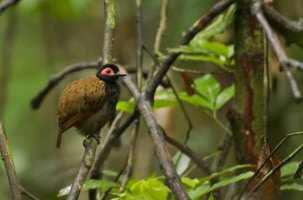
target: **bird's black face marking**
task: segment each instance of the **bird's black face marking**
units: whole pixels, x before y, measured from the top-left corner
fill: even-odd
[[[101,67],[97,72],[96,76],[100,79],[106,82],[113,82],[117,81],[118,78],[122,76],[124,76],[127,74],[121,74],[118,67],[116,65],[112,64],[106,64],[102,66]]]

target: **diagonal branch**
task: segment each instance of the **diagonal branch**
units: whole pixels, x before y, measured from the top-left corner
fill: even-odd
[[[177,173],[175,168],[171,160],[165,141],[163,131],[159,127],[153,115],[152,109],[150,104],[145,97],[140,94],[138,89],[129,76],[123,78],[127,85],[131,93],[137,101],[137,106],[138,110],[142,116],[148,128],[149,134],[151,138],[154,145],[154,149],[159,162],[161,167],[162,172],[166,179],[168,185],[171,189],[174,195],[177,200],[186,200],[190,199],[184,187],[181,182],[181,179]]]
[[[1,156],[4,163],[5,168],[8,179],[12,197],[13,200],[22,200],[21,193],[22,192],[19,186],[19,182],[17,177],[13,161],[9,149],[5,132],[3,124],[1,119],[0,124],[0,146]]]
[[[180,39],[179,45],[185,45],[189,43],[195,36],[198,33],[203,29],[207,27],[212,21],[213,19],[221,13],[233,3],[233,1],[231,0],[222,0],[217,3],[203,16],[195,23],[191,26],[184,36]],[[153,97],[157,88],[166,74],[167,72],[180,54],[180,52],[170,52],[164,59],[155,75],[149,85],[146,91],[146,96],[148,100],[154,99],[153,98]]]
[[[98,62],[85,62],[81,63],[78,63],[70,65],[66,67],[61,71],[58,73],[52,76],[46,86],[38,93],[36,97],[34,97],[31,101],[31,105],[32,109],[38,109],[41,103],[49,92],[62,80],[68,75],[72,73],[86,69],[97,69],[98,67]]]
[[[276,34],[274,33],[266,19],[261,9],[262,3],[261,1],[256,1],[256,2],[252,4],[251,9],[252,14],[255,15],[256,18],[259,22],[263,28],[277,58],[282,68],[285,72],[288,80],[290,84],[293,94],[296,99],[301,99],[302,96],[298,86],[289,68],[291,67],[295,69],[302,70],[303,70],[303,63],[297,61],[292,59],[288,58],[282,45]]]
[[[40,200],[20,185],[17,177],[12,157],[9,148],[5,131],[2,120],[0,118],[0,150],[2,161],[3,161],[6,172],[8,179],[11,192],[13,200],[17,200],[22,199],[22,195],[26,196],[30,199],[35,200]]]
[[[7,9],[13,6],[19,2],[21,1],[19,0],[7,0],[0,3],[0,14],[6,10]]]
[[[67,198],[67,200],[77,200],[80,194],[82,187],[87,176],[93,164],[96,150],[98,145],[96,140],[93,138],[89,138],[84,140],[83,145],[85,147],[85,151],[79,168],[78,172],[71,188],[71,190]]]

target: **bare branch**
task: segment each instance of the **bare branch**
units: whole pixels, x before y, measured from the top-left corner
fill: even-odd
[[[203,16],[195,23],[191,26],[184,36],[180,39],[179,45],[185,45],[189,43],[195,36],[198,33],[209,25],[215,17],[221,13],[233,3],[233,1],[231,0],[222,0],[217,3]],[[166,74],[170,67],[174,62],[180,54],[180,52],[170,52],[165,58],[161,64],[159,69],[158,70],[150,83],[147,88],[146,92],[146,96],[148,100],[151,100],[155,93],[156,89],[159,85]]]
[[[178,149],[179,150],[184,154],[191,158],[191,159],[206,175],[210,175],[211,173],[211,171],[208,165],[203,159],[204,158],[200,158],[200,156],[195,153],[192,149],[185,145],[177,141],[166,134],[164,132],[164,137],[166,142],[167,142]]]
[[[24,188],[25,187],[19,186],[20,189],[22,194],[23,195],[29,198],[30,199],[35,200],[39,200],[39,198],[38,198]]]
[[[249,180],[244,187],[241,192],[239,198],[241,198],[241,196],[248,187],[253,180],[255,180],[256,176],[259,175],[259,174],[262,169],[272,157],[280,147],[283,144],[289,139],[292,137],[296,136],[301,135],[303,134],[303,132],[296,132],[294,133],[286,134],[284,137],[276,146],[270,153],[259,167],[254,174]]]
[[[12,197],[13,200],[20,200],[22,199],[21,194],[22,192],[19,186],[19,182],[17,177],[13,161],[9,148],[5,131],[2,120],[0,118],[0,145],[1,157],[3,161],[6,172],[8,179]]]
[[[63,79],[68,75],[72,73],[80,71],[86,69],[97,69],[98,67],[98,62],[89,62],[87,63],[85,62],[81,63],[78,63],[70,65],[64,68],[63,70],[56,74],[52,76],[46,86],[38,93],[36,97],[34,97],[31,101],[31,105],[32,109],[38,109],[41,103],[49,92]]]
[[[283,160],[277,165],[268,173],[263,177],[259,183],[255,185],[255,187],[246,195],[248,196],[252,195],[255,192],[270,178],[273,174],[283,166],[286,164],[300,152],[303,148],[303,144],[302,144],[297,148]]]
[[[77,200],[80,194],[82,187],[87,176],[93,164],[97,147],[97,141],[93,138],[88,138],[84,140],[83,145],[85,147],[85,151],[76,177],[71,188],[71,190],[67,198],[69,200]]]
[[[269,18],[270,22],[274,23],[274,25],[280,28],[286,29],[293,32],[298,32],[303,31],[303,20],[293,21],[292,21],[287,18],[283,16],[270,6],[266,4],[262,4],[262,8],[268,20]]]
[[[293,94],[296,99],[301,99],[302,96],[300,92],[299,88],[290,71],[289,70],[290,67],[301,70],[303,70],[303,64],[299,62],[292,59],[289,59],[286,54],[283,47],[276,34],[274,33],[266,19],[261,9],[262,2],[258,1],[251,5],[251,11],[259,22],[263,28],[265,32],[267,37],[270,42],[274,52],[275,52],[276,56],[279,61],[281,66],[286,73],[286,77],[287,77],[291,87]]]
[[[143,59],[142,48],[143,44],[142,29],[142,1],[140,0],[136,0],[136,19],[137,37],[137,50],[136,63],[137,75],[136,79],[138,87],[141,91],[142,85],[142,78],[143,72],[142,65]]]
[[[230,134],[228,133],[224,133],[223,137],[221,139],[217,149],[221,152],[220,153],[213,161],[212,166],[212,171],[214,172],[219,170],[223,166],[228,155],[229,150],[232,143],[232,138]]]
[[[166,30],[167,15],[168,11],[169,0],[162,0],[161,12],[159,25],[158,28],[154,45],[154,51],[156,55],[159,55],[160,53],[160,46],[162,37],[163,37]]]
[[[125,170],[125,174],[123,179],[119,188],[119,191],[120,193],[123,192],[129,179],[131,176],[132,175],[135,150],[135,147],[138,134],[139,126],[139,121],[137,118],[134,123],[133,131],[131,137],[130,145],[128,155],[127,162]]]
[[[171,189],[174,195],[177,200],[185,200],[190,199],[184,187],[181,182],[181,180],[172,162],[165,143],[163,131],[159,127],[155,119],[152,114],[152,109],[150,104],[143,95],[141,96],[138,89],[129,76],[127,76],[122,79],[127,83],[128,88],[136,100],[138,109],[144,120],[148,128],[149,134],[151,138],[154,145],[154,149],[159,162],[161,167],[162,172],[166,179],[168,185]]]
[[[15,5],[19,2],[21,1],[19,0],[7,0],[0,3],[0,14],[2,13],[7,9]]]

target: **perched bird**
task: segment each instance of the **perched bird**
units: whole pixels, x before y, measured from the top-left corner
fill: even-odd
[[[108,120],[114,116],[120,92],[120,87],[116,82],[118,78],[127,75],[121,73],[116,65],[112,64],[105,64],[97,71],[96,75],[73,82],[66,87],[61,94],[58,107],[57,120],[59,127],[56,146],[59,148],[61,143],[61,138],[63,133],[70,128],[74,126],[78,129],[80,133],[87,137],[94,137],[98,142],[100,129],[105,125]]]

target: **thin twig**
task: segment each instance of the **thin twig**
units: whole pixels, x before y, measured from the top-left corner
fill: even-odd
[[[82,187],[87,176],[93,164],[97,147],[97,141],[93,138],[88,138],[84,140],[83,144],[85,148],[85,150],[79,169],[75,179],[73,183],[69,194],[67,198],[69,200],[77,200],[80,194]]]
[[[136,21],[137,39],[137,47],[136,64],[137,74],[136,79],[139,90],[141,90],[142,86],[142,77],[143,73],[142,64],[143,60],[142,47],[143,43],[142,28],[142,1],[140,0],[136,0]]]
[[[268,173],[263,177],[259,183],[255,185],[255,186],[247,195],[248,197],[258,190],[273,174],[283,166],[286,164],[300,152],[303,148],[303,144],[302,144],[297,148],[283,160],[277,165]]]
[[[19,186],[20,189],[22,194],[23,195],[27,197],[32,200],[39,200],[39,198],[35,196],[24,188],[25,187]]]
[[[266,19],[261,9],[262,4],[261,1],[256,1],[251,7],[251,11],[259,22],[263,28],[269,41],[270,41],[272,47],[281,66],[285,72],[288,80],[290,84],[293,94],[296,99],[301,99],[302,97],[301,93],[297,84],[290,70],[288,69],[291,67],[295,69],[303,70],[303,63],[297,61],[292,59],[289,59],[286,54],[284,49],[283,48],[281,43],[276,34],[274,33]]]
[[[1,157],[3,161],[6,172],[7,175],[10,188],[12,197],[13,200],[21,200],[22,198],[21,193],[22,195],[22,191],[19,186],[19,182],[17,177],[13,161],[9,148],[5,131],[2,120],[0,118],[0,145]]]
[[[172,90],[178,103],[179,104],[185,118],[188,125],[188,128],[186,132],[186,136],[184,142],[184,144],[187,144],[188,141],[190,136],[190,132],[192,131],[193,127],[192,123],[188,114],[183,103],[179,97],[175,88],[172,84],[169,78],[167,76],[167,79]]]
[[[21,1],[19,0],[7,0],[0,3],[0,14],[2,13],[7,9],[15,5],[19,2]]]
[[[224,133],[223,137],[221,139],[217,149],[221,152],[220,153],[218,156],[217,155],[213,161],[212,166],[212,171],[215,172],[219,170],[223,166],[228,155],[229,150],[232,143],[232,138],[230,134],[228,133]]]
[[[169,0],[162,0],[161,12],[160,16],[160,20],[156,36],[154,46],[154,51],[157,56],[161,55],[160,54],[160,50],[161,40],[164,35],[164,34],[166,30],[167,16],[168,10]]]
[[[101,146],[101,152],[104,148],[104,145],[107,144],[113,133],[115,128],[118,127],[118,123],[119,123],[123,115],[123,112],[119,112],[115,117],[112,122],[103,142]],[[102,175],[101,174],[102,169],[101,169],[103,165],[96,167],[96,163],[99,163],[99,158],[100,153],[99,153],[96,159],[97,160],[94,164],[92,168],[90,178],[93,179],[97,179],[101,178]],[[98,190],[96,189],[93,189],[89,190],[89,199],[91,200],[96,199],[97,194]],[[114,146],[114,143],[112,143],[111,147]],[[105,160],[106,160],[107,156],[106,158],[101,157]],[[119,139],[117,138],[118,139],[114,141],[116,141]]]
[[[140,95],[139,90],[129,76],[127,76],[122,79],[127,83],[128,88],[136,100],[138,109],[144,120],[148,128],[149,134],[151,138],[154,145],[154,149],[159,162],[161,167],[162,172],[166,179],[167,184],[171,188],[172,192],[177,200],[186,200],[190,199],[184,187],[181,182],[180,178],[176,171],[176,169],[173,164],[165,143],[163,131],[159,127],[152,113],[152,109],[150,103],[144,97]]]
[[[189,43],[195,36],[198,33],[209,25],[215,17],[221,13],[233,3],[233,0],[222,0],[217,3],[203,16],[195,23],[191,26],[184,36],[180,39],[179,45],[185,45]],[[180,54],[180,52],[170,52],[164,59],[161,63],[160,67],[149,84],[146,91],[146,96],[149,100],[153,99],[156,89],[159,85],[169,69],[174,62]]]
[[[131,137],[131,138],[128,155],[124,178],[122,180],[119,189],[120,194],[122,192],[123,192],[126,186],[128,181],[131,176],[132,175],[135,150],[135,147],[138,134],[139,126],[139,121],[137,118],[134,123],[133,131]]]
[[[98,62],[84,62],[82,63],[76,63],[68,66],[58,73],[52,76],[46,86],[38,93],[36,97],[34,97],[31,101],[31,105],[32,109],[36,109],[39,108],[40,105],[43,100],[50,91],[62,80],[68,75],[72,73],[80,71],[86,69],[97,69],[98,67]]]
[[[258,168],[254,174],[249,180],[244,187],[241,192],[239,198],[241,198],[241,197],[252,181],[255,180],[256,176],[258,176],[260,172],[262,169],[272,157],[280,147],[283,144],[289,139],[294,136],[302,135],[303,133],[303,132],[296,132],[294,133],[286,134],[283,138],[270,153],[263,162]]]
[[[294,32],[298,32],[303,31],[303,20],[301,19],[297,21],[293,21],[283,16],[270,6],[264,3],[263,2],[262,7],[263,11],[267,18],[268,19],[278,27],[280,27],[288,30]]]
[[[167,142],[178,149],[179,150],[184,154],[188,156],[206,175],[210,175],[211,173],[211,171],[208,165],[203,158],[202,158],[198,155],[190,148],[187,145],[183,144],[172,138],[166,134],[164,134],[165,141]]]

